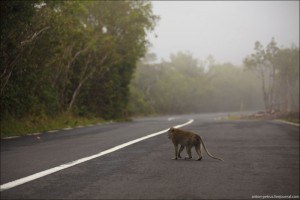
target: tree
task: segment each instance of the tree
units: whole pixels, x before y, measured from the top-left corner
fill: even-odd
[[[36,31],[32,30],[30,24],[33,17],[35,13],[35,5],[38,1],[23,2],[11,1],[1,1],[1,68],[0,72],[1,84],[1,95],[5,94],[5,89],[12,75],[13,71],[18,70],[16,68],[19,61],[24,55],[34,44],[33,42],[37,39],[37,37],[50,27],[44,27],[41,29]],[[20,30],[25,30],[22,32],[18,31]]]
[[[137,61],[145,54],[148,43],[146,37],[148,32],[153,30],[158,17],[152,14],[151,6],[150,2],[129,1],[115,2],[108,2],[96,1],[89,5],[90,13],[87,23],[96,34],[98,32],[93,49],[95,52],[94,56],[91,56],[92,60],[89,64],[92,68],[88,68],[90,73],[89,74],[90,82],[87,89],[89,92],[80,97],[84,103],[89,109],[106,118],[115,117],[121,117],[126,111],[126,106],[128,102],[129,94],[129,84],[136,66]],[[87,94],[93,94],[92,97]],[[114,10],[118,10],[117,14]],[[86,79],[80,79],[83,81]]]
[[[6,113],[14,118],[21,118],[30,115],[54,115],[58,112],[76,112],[81,109],[94,114],[110,117],[120,117],[126,110],[129,92],[129,84],[137,62],[144,54],[148,45],[146,34],[154,29],[158,16],[153,14],[151,2],[137,1],[46,1],[40,0],[27,2],[17,1],[1,1],[1,67],[0,71],[1,85],[1,114]],[[100,92],[95,95],[95,91]]]
[[[299,48],[294,46],[290,47],[292,48],[287,48],[281,49],[277,54],[274,60],[274,64],[277,70],[276,77],[277,81],[275,87],[276,91],[276,101],[277,109],[282,110],[286,112],[290,112],[293,110],[299,110]]]
[[[255,48],[254,49],[256,52],[245,58],[244,61],[245,67],[251,70],[255,71],[260,78],[262,82],[262,89],[264,102],[266,111],[269,112],[273,111],[274,101],[274,88],[275,80],[276,68],[274,64],[275,57],[279,50],[276,43],[274,38],[273,37],[271,41],[265,49],[261,43],[257,41],[255,44]]]

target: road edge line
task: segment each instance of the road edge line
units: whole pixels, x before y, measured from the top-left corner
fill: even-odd
[[[126,147],[136,143],[147,139],[164,133],[169,130],[169,128],[164,130],[150,134],[122,144],[111,148],[93,155],[91,156],[86,157],[73,161],[60,165],[56,167],[52,168],[33,174],[13,181],[0,185],[0,190],[1,192],[12,188],[23,184],[43,177],[62,170],[79,164],[99,157]],[[173,127],[175,128],[179,128],[190,124],[194,122],[194,119],[190,119],[189,121],[183,124],[177,125]]]
[[[286,124],[297,126],[298,126],[299,128],[300,124],[295,123],[286,121],[284,120],[277,119],[273,121]]]

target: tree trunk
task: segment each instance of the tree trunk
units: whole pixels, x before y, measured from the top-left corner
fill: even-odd
[[[73,105],[78,94],[82,86],[83,82],[80,82],[77,87],[72,96],[71,102],[69,103],[68,110],[69,111],[72,109]]]
[[[87,70],[90,60],[90,54],[89,54],[86,62],[85,67],[81,75],[81,80],[80,78],[79,83],[74,92],[72,96],[72,98],[69,104],[68,108],[69,112],[72,108],[76,98],[84,82],[93,74],[94,70],[92,70],[92,72],[85,76],[85,74]]]
[[[269,112],[270,111],[269,96],[268,91],[266,91],[265,78],[263,74],[261,75],[262,81],[262,88],[264,103],[265,108],[266,112]]]
[[[288,77],[286,74],[286,89],[285,94],[286,92],[285,97],[285,110],[286,112],[290,112],[291,110],[291,104],[290,99],[291,95],[290,94],[290,90]]]
[[[88,71],[88,67],[90,63],[90,60],[92,55],[90,53],[87,58],[87,60],[84,68],[81,74],[81,77],[79,83],[72,96],[72,98],[69,104],[68,108],[69,112],[72,108],[76,98],[78,95],[82,86],[89,78],[93,76],[93,75],[96,71],[96,67],[94,65],[94,68],[90,69],[90,72],[86,72]],[[103,64],[106,59],[108,55],[105,55],[99,64]]]

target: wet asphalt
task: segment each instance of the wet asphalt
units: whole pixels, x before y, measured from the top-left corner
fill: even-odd
[[[197,156],[193,148],[192,152],[194,157],[192,160],[172,160],[174,148],[171,142],[165,134],[153,137],[111,153],[18,186],[1,192],[1,199],[251,199],[257,196],[299,196],[299,127],[274,121],[230,121],[222,120],[226,113],[216,114],[186,115],[180,116],[144,118],[136,119],[132,122],[107,124],[69,130],[64,130],[53,133],[43,133],[37,136],[29,136],[13,139],[1,140],[1,184],[16,180],[41,171],[97,153],[129,141],[185,122],[192,118],[195,119],[193,123],[182,128],[196,132],[202,137],[209,151],[213,154],[224,159],[224,162],[210,158],[205,153],[202,161],[196,161]],[[185,150],[182,155],[186,154]]]

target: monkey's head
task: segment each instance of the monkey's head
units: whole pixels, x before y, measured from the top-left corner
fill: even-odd
[[[175,128],[171,127],[173,128],[171,128],[167,131],[168,137],[169,138],[171,139],[175,130]]]

